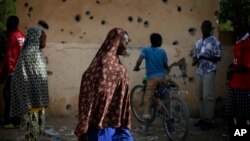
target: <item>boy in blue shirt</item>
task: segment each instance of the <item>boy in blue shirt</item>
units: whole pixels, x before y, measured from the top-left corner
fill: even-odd
[[[167,55],[164,49],[160,48],[162,44],[162,38],[160,34],[158,33],[153,33],[150,35],[151,47],[149,48],[143,48],[141,51],[140,55],[134,68],[134,71],[138,71],[140,70],[140,66],[143,60],[145,59],[147,83],[146,93],[145,94],[144,101],[145,103],[143,113],[143,118],[146,119],[150,119],[151,117],[150,106],[150,102],[158,86],[164,84],[166,81],[165,77],[166,73],[166,71],[168,68],[168,60]]]

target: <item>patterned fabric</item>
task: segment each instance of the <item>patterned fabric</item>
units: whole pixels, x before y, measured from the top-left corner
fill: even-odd
[[[48,80],[47,76],[46,65],[44,56],[39,47],[42,34],[42,29],[34,27],[28,29],[27,37],[24,44],[22,51],[19,58],[14,72],[13,73],[11,84],[11,107],[10,116],[17,116],[21,117],[33,107],[44,107],[48,106],[49,99],[48,96]]]
[[[120,128],[118,127],[130,128],[130,109],[128,89],[128,76],[126,68],[122,65],[119,58],[117,54],[117,50],[122,47],[120,44],[123,39],[123,35],[126,33],[122,29],[114,28],[108,34],[106,39],[100,48],[92,62],[87,70],[83,74],[81,83],[79,99],[79,113],[78,122],[77,126],[75,130],[75,134],[80,138],[81,135],[86,134],[89,127],[93,127],[95,128],[102,129],[106,127],[111,127]]]
[[[248,90],[240,90],[229,88],[228,89],[228,94],[226,106],[226,116],[228,117],[232,117],[249,118],[250,116],[250,91]]]
[[[33,109],[24,115],[22,119],[20,127],[21,127],[21,129],[26,131],[25,135],[23,139],[25,141],[35,141],[39,140],[39,138],[42,134],[45,129],[45,108],[33,108]]]
[[[211,35],[211,36],[203,40],[204,39],[200,39],[196,42],[195,46],[195,49],[193,53],[193,57],[197,57],[198,60],[200,56],[204,56],[205,57],[210,58],[214,56],[219,57],[221,57],[221,46],[219,41],[215,36]],[[202,59],[200,60],[199,60],[196,71],[197,74],[200,75],[206,74],[213,71],[216,71],[217,64],[207,60]]]

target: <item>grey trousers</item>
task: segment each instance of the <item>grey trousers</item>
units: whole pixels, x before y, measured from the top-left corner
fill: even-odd
[[[214,117],[214,113],[215,95],[215,72],[211,72],[211,73],[203,75],[197,75],[197,85],[198,83],[197,93],[199,100],[199,107],[200,117],[202,120],[211,121]]]

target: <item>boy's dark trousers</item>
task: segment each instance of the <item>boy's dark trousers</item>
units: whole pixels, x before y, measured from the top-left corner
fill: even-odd
[[[3,106],[5,106],[4,111],[4,125],[11,124],[15,125],[19,125],[21,121],[20,117],[10,117],[10,110],[11,104],[10,106],[11,102],[10,103],[11,99],[11,95],[10,91],[11,79],[11,75],[9,75],[6,80],[3,91],[3,96],[5,105]]]

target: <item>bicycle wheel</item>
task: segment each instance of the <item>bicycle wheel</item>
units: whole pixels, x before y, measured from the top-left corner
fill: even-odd
[[[139,122],[146,123],[146,122],[150,123],[155,119],[156,115],[156,111],[155,106],[152,105],[152,118],[151,118],[148,120],[146,120],[142,117],[144,108],[145,106],[144,101],[145,89],[143,85],[137,85],[133,87],[131,91],[130,98],[130,103],[132,112],[135,117]]]
[[[169,107],[169,104],[170,104],[170,112],[171,110],[170,116],[165,116],[164,121],[163,119],[164,127],[165,131],[167,135],[171,141],[184,141],[186,138],[189,132],[189,113],[186,104],[178,97],[174,96],[172,97],[171,98],[170,103],[169,102],[165,104],[166,108]],[[165,115],[168,115],[166,112]]]

